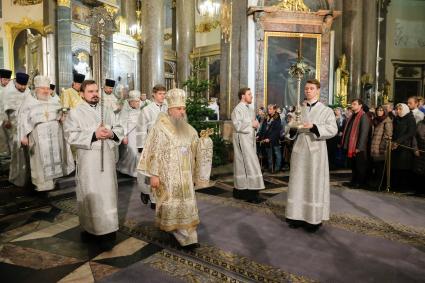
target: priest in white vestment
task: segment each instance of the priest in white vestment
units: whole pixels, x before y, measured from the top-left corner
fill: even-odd
[[[329,168],[327,150],[326,140],[336,135],[338,131],[335,116],[332,109],[323,104],[318,100],[320,92],[320,84],[318,80],[313,79],[307,81],[304,91],[307,102],[305,106],[302,106],[302,119],[303,125],[301,129],[291,129],[291,136],[296,138],[291,157],[291,166],[286,211],[286,218],[291,228],[297,228],[303,225],[307,231],[314,232],[320,228],[322,221],[329,220],[330,208]]]
[[[259,200],[258,192],[265,188],[260,165],[256,152],[256,131],[259,127],[259,123],[256,119],[254,110],[250,108],[253,98],[250,88],[243,88],[239,90],[238,96],[241,102],[234,108],[231,117],[233,128],[234,167],[234,197],[254,202],[258,202]]]
[[[167,113],[167,106],[164,102],[165,98],[166,90],[165,86],[161,85],[155,85],[153,88],[153,102],[149,104],[142,109],[140,114],[138,120],[136,128],[136,145],[139,152],[142,152],[149,132],[156,121],[156,120],[160,112]],[[138,172],[138,186],[141,191],[141,199],[144,204],[147,204],[150,199],[151,203],[151,208],[154,209],[156,201],[155,200],[154,194],[152,194],[149,183],[149,177],[145,176]]]
[[[35,88],[34,95],[28,95],[25,99],[21,106],[18,124],[18,134],[21,138],[21,142],[22,146],[28,147],[30,160],[31,178],[32,182],[35,186],[37,191],[44,191],[53,190],[55,186],[54,182],[57,178],[68,175],[75,170],[74,161],[70,148],[64,139],[61,121],[62,116],[61,107],[59,100],[54,100],[50,94],[50,81],[48,77],[40,76],[34,77],[34,84]]]
[[[121,106],[118,100],[115,96],[114,94],[115,80],[109,79],[105,79],[105,84],[103,88],[103,94],[102,92],[103,98],[103,102],[105,107],[112,109],[114,113],[117,113],[121,111]]]
[[[194,188],[196,165],[199,138],[195,129],[187,123],[185,108],[186,95],[183,89],[171,89],[167,93],[168,114],[160,112],[156,123],[151,129],[145,142],[138,168],[144,174],[150,176],[150,185],[155,194],[157,203],[156,210],[156,223],[161,230],[172,233],[182,247],[190,249],[197,247],[197,227],[199,220]]]
[[[50,93],[52,100],[52,101],[56,102],[60,104],[60,97],[58,95],[55,90],[56,88],[55,84],[50,84],[50,92],[52,93]]]
[[[28,184],[29,180],[29,161],[26,155],[25,149],[21,145],[22,136],[18,135],[18,128],[19,112],[21,105],[26,97],[31,95],[30,91],[27,87],[29,76],[24,73],[16,73],[16,77],[14,83],[9,83],[7,87],[3,92],[3,108],[6,119],[3,124],[7,134],[9,146],[11,153],[11,160],[9,174],[9,182],[19,187],[22,187]]]
[[[98,236],[102,248],[107,249],[112,248],[115,237],[115,233],[118,229],[117,192],[116,161],[115,150],[123,138],[123,128],[115,121],[115,115],[110,108],[104,108],[103,125],[101,118],[101,106],[99,102],[100,97],[98,85],[93,81],[85,80],[81,87],[81,94],[83,102],[70,111],[64,123],[65,137],[69,144],[77,149],[77,172],[76,176],[77,184],[76,190],[79,218],[81,227],[86,231],[82,233],[83,238]],[[101,157],[103,153],[103,171],[101,171]]]
[[[10,154],[10,150],[9,146],[8,141],[6,130],[3,126],[3,121],[6,120],[6,116],[4,112],[3,101],[3,91],[8,85],[10,83],[12,71],[7,69],[0,69],[0,123],[2,126],[0,130],[0,153],[5,153]]]
[[[136,144],[136,127],[138,119],[139,114],[141,113],[140,108],[140,91],[136,90],[129,91],[128,103],[125,103],[123,108],[119,114],[119,124],[123,127],[124,131],[124,136],[119,152],[119,161],[117,165],[117,170],[122,173],[133,177],[137,177],[137,164],[139,160],[139,155]]]

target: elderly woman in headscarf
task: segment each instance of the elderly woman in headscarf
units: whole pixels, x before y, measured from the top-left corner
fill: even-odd
[[[413,161],[414,151],[406,147],[413,147],[413,140],[416,133],[416,121],[413,115],[407,105],[403,103],[396,104],[396,116],[393,122],[393,131],[391,164],[393,172],[392,180],[394,181],[394,185],[397,187],[408,185],[412,177]]]
[[[371,154],[373,169],[373,177],[372,182],[373,187],[375,187],[381,179],[384,172],[384,166],[385,154],[387,149],[388,141],[392,138],[393,130],[393,123],[391,119],[386,112],[383,106],[378,106],[375,111],[376,117],[372,120],[373,127],[373,131],[371,145]]]

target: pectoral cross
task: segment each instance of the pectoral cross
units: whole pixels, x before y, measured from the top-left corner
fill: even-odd
[[[47,110],[44,111],[44,115],[46,119],[47,121],[49,117],[49,114]]]

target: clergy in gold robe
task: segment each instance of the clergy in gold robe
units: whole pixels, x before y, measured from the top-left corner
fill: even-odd
[[[27,97],[31,95],[30,91],[27,87],[29,76],[24,73],[16,73],[16,79],[6,87],[3,92],[3,109],[6,119],[3,124],[7,134],[9,146],[11,153],[11,158],[9,174],[9,182],[19,187],[22,187],[28,184],[29,178],[29,163],[26,157],[25,149],[21,144],[22,136],[18,131],[18,121],[20,118],[20,111],[21,105],[25,99]]]
[[[288,190],[286,212],[286,217],[290,227],[295,228],[303,226],[310,232],[315,232],[321,225],[322,221],[329,220],[330,206],[329,169],[326,140],[336,135],[338,131],[335,116],[331,108],[327,107],[318,100],[320,92],[320,82],[314,79],[307,81],[304,91],[307,102],[302,108],[302,126],[298,129],[291,129],[291,136],[296,139],[293,148],[291,158],[291,166]]]
[[[99,89],[97,84],[91,80],[85,80],[81,87],[81,93],[84,100],[80,105],[70,111],[64,123],[65,138],[69,144],[77,149],[77,170],[76,179],[77,183],[76,192],[80,224],[85,231],[84,236],[95,236],[107,235],[100,238],[100,243],[106,244],[103,248],[107,249],[111,248],[118,226],[117,195],[116,157],[115,151],[123,137],[123,128],[115,121],[115,115],[111,109],[105,108],[103,112],[103,122],[102,124]],[[100,166],[103,154],[103,168]]]
[[[67,89],[61,94],[60,99],[61,104],[62,108],[73,109],[81,103],[83,102],[83,101],[80,95],[80,91],[81,85],[85,79],[85,75],[74,73],[72,87]]]
[[[256,152],[256,130],[259,126],[259,122],[255,118],[255,111],[249,106],[252,102],[253,98],[250,88],[241,88],[238,94],[240,101],[231,114],[231,118],[233,126],[234,169],[234,197],[254,202],[259,201],[258,191],[265,188],[260,165]]]
[[[155,124],[151,129],[147,137],[138,167],[142,173],[150,176],[150,184],[156,198],[156,223],[161,230],[172,233],[181,246],[189,248],[197,247],[197,235],[196,228],[200,221],[195,197],[194,184],[195,178],[198,140],[199,140],[196,130],[186,122],[185,105],[186,96],[184,90],[178,89],[172,89],[167,92],[166,98],[168,105],[168,113],[160,113]]]
[[[20,113],[20,118],[18,122],[18,136],[21,136],[21,145],[28,147],[30,160],[31,178],[32,182],[35,186],[37,191],[42,191],[53,190],[55,185],[54,183],[57,178],[68,175],[75,169],[74,162],[69,145],[64,141],[61,120],[62,116],[60,104],[51,97],[50,92],[50,82],[49,78],[42,76],[35,76],[34,83],[35,88],[34,95],[28,95],[25,99],[21,106]]]

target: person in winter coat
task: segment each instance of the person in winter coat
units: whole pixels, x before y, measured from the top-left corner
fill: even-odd
[[[408,106],[403,103],[396,104],[396,113],[397,115],[393,121],[393,131],[391,164],[393,173],[391,179],[395,187],[402,187],[410,185],[410,182],[412,175],[414,151],[402,146],[413,147],[413,139],[416,133],[416,122],[414,117]]]
[[[417,125],[416,134],[413,141],[413,147],[415,148],[415,152],[414,171],[416,175],[415,180],[416,182],[415,187],[424,191],[423,189],[425,173],[425,120],[421,120]]]
[[[376,109],[376,116],[373,120],[373,132],[371,144],[371,154],[373,172],[373,176],[371,184],[374,188],[378,186],[384,172],[384,168],[385,154],[387,149],[388,141],[392,138],[393,130],[393,123],[391,119],[385,111],[384,106],[378,106]]]
[[[266,127],[264,135],[262,137],[262,142],[265,146],[267,151],[269,170],[272,174],[273,173],[280,171],[282,162],[282,155],[279,140],[280,142],[280,135],[282,128],[280,116],[277,110],[277,105],[268,105],[268,117],[266,123]]]

